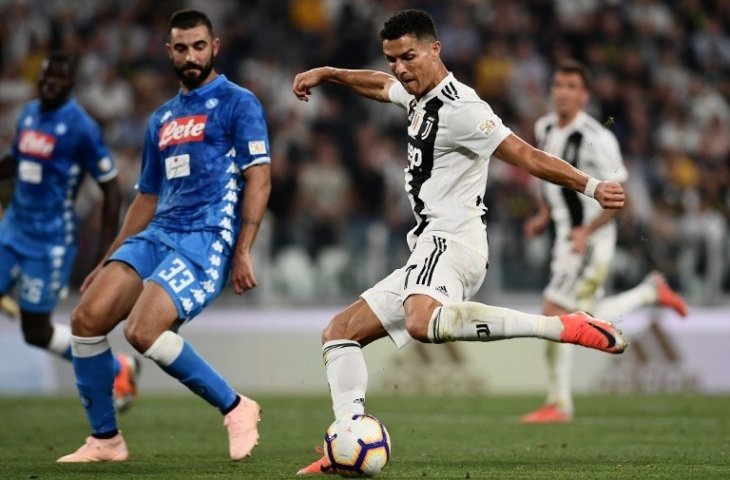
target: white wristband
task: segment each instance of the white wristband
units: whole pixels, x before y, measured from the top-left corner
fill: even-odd
[[[593,177],[589,177],[584,192],[585,195],[591,198],[594,198],[594,195],[597,187],[601,182]]]

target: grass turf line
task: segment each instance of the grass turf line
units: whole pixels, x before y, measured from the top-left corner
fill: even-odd
[[[520,426],[518,416],[540,404],[539,397],[504,397],[373,396],[368,399],[368,410],[386,423],[393,440],[393,458],[378,479],[569,479],[656,479],[677,478],[710,479],[730,478],[730,396],[679,395],[675,396],[605,396],[577,397],[577,417],[571,425]],[[131,412],[119,420],[131,453],[130,462],[111,464],[57,465],[54,459],[79,448],[88,432],[84,414],[76,398],[0,398],[0,480],[90,479],[267,479],[296,478],[295,470],[317,458],[314,450],[332,419],[328,397],[255,396],[263,408],[260,443],[253,456],[241,462],[228,461],[226,433],[218,412],[193,396],[141,397]]]

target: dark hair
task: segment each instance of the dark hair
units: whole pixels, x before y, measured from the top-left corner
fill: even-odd
[[[561,73],[574,73],[579,75],[583,82],[585,88],[589,91],[591,90],[591,82],[592,84],[591,76],[586,66],[578,61],[573,59],[567,59],[559,63],[555,71]]]
[[[73,78],[76,74],[78,67],[78,57],[69,53],[58,51],[56,51],[49,54],[46,58],[44,64],[44,68],[48,68],[51,64],[64,65],[67,69],[69,76]]]
[[[419,42],[426,39],[434,41],[439,39],[436,30],[433,20],[429,14],[424,11],[413,9],[406,9],[391,16],[386,20],[380,34],[381,40],[394,40],[402,37],[406,35],[413,35]]]
[[[168,30],[170,31],[174,28],[186,30],[202,25],[205,25],[209,31],[211,36],[214,36],[212,23],[208,16],[204,13],[193,9],[185,9],[173,13],[170,18],[168,24]]]

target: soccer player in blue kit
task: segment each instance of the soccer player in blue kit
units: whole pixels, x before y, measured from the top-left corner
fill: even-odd
[[[20,316],[23,335],[26,342],[71,361],[71,331],[69,326],[51,322],[51,314],[59,300],[64,297],[77,248],[77,219],[74,212],[74,201],[85,174],[91,175],[103,192],[102,221],[99,245],[101,254],[106,251],[114,238],[118,224],[121,195],[117,180],[117,169],[102,138],[99,126],[71,96],[77,65],[76,58],[59,51],[50,55],[43,63],[38,85],[40,97],[27,103],[21,111],[11,151],[0,159],[0,180],[15,179],[15,186],[10,204],[0,224],[0,295],[6,295],[20,279]],[[114,358],[116,404],[122,411],[129,407],[135,394],[134,375],[136,368],[134,359],[120,352]]]
[[[262,106],[254,95],[218,74],[211,65],[221,45],[206,14],[193,10],[181,10],[170,17],[167,50],[180,81],[180,92],[151,115],[146,136],[138,192],[127,213],[121,231],[110,248],[108,260],[98,269],[72,315],[74,366],[78,388],[93,432],[76,452],[59,458],[57,462],[125,461],[129,455],[122,433],[118,430],[111,396],[112,362],[106,335],[126,317],[124,335],[135,348],[221,412],[228,432],[230,457],[236,461],[250,454],[258,439],[259,404],[239,394],[176,332],[180,325],[196,316],[220,294],[229,275],[236,294],[257,286],[250,251],[266,207],[270,190],[270,165],[268,134]]]

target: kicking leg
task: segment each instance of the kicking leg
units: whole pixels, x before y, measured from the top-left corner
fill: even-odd
[[[412,295],[405,301],[406,317],[406,325],[413,338],[424,342],[439,343],[450,341],[490,341],[522,337],[535,337],[563,343],[571,343],[611,353],[622,353],[628,344],[621,332],[607,323],[594,319],[590,315],[580,312],[556,316],[533,315],[501,307],[496,307],[474,302],[462,302],[437,307],[432,310],[430,318],[425,317],[429,309],[419,306],[435,300],[422,295]]]

